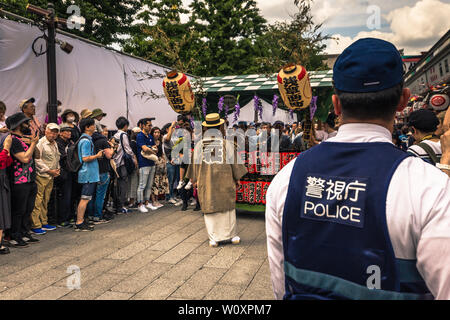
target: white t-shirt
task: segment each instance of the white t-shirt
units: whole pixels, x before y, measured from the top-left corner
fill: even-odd
[[[430,162],[431,162],[431,159],[428,154],[423,148],[418,145],[413,145],[409,147],[407,151],[415,156],[420,158],[425,161]],[[424,143],[431,147],[431,149],[435,152],[436,156],[440,158],[442,156],[442,152],[441,145],[440,141],[434,142],[435,141],[425,140],[422,142]]]
[[[387,224],[390,238],[396,258],[412,260],[417,260],[416,266],[431,292],[436,299],[450,299],[450,180],[447,175],[435,167],[416,157],[409,157],[400,163],[392,178],[387,192],[386,213]],[[285,289],[283,264],[284,260],[282,237],[282,222],[284,207],[291,175],[295,162],[295,158],[277,174],[270,185],[266,195],[266,227],[268,254],[273,290],[277,299],[282,299]],[[351,143],[392,142],[392,135],[387,129],[377,125],[366,124],[347,124],[340,127],[337,136],[322,143],[332,142]]]
[[[7,116],[5,116],[5,120],[4,121],[0,121],[0,129],[6,127],[6,122]]]

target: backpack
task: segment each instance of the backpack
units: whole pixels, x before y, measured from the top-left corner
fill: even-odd
[[[438,157],[431,147],[427,144],[423,142],[422,142],[417,145],[420,147],[427,153],[431,161],[431,164],[435,166],[436,166],[436,164],[440,162],[441,157]]]
[[[78,146],[79,142],[83,139],[88,139],[87,137],[83,136],[81,137],[80,137],[78,141],[67,148],[67,157],[66,161],[67,163],[67,167],[69,171],[74,173],[78,172],[78,171],[82,165],[82,161],[80,161],[79,157]]]
[[[126,153],[126,152],[123,145],[123,135],[126,135],[126,133],[122,133],[120,136],[120,144],[122,148],[123,152],[123,154],[124,164],[128,175],[130,175],[134,172],[136,168],[133,159],[133,157]]]

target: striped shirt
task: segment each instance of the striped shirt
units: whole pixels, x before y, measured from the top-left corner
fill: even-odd
[[[412,154],[417,157],[418,157],[427,162],[431,164],[433,164],[433,163],[430,157],[426,151],[421,147],[419,145],[415,144],[415,145],[410,146],[407,151],[407,152]],[[424,143],[431,147],[434,152],[435,152],[436,156],[440,159],[442,155],[442,153],[440,141],[436,142],[429,140],[424,140],[423,143]]]

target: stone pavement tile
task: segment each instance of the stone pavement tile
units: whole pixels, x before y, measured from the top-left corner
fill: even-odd
[[[155,246],[154,245],[158,242],[152,241],[136,241],[125,247],[115,252],[109,256],[108,255],[108,259],[113,259],[126,260],[132,257],[138,253],[149,247]]]
[[[87,253],[83,254],[84,255],[74,257],[70,260],[66,262],[58,268],[60,268],[63,270],[67,270],[67,267],[72,266],[70,265],[75,265],[82,269],[105,258],[106,256],[110,255],[119,250],[119,249],[122,244],[110,243],[109,247],[101,246],[93,249]]]
[[[154,262],[148,264],[132,275],[125,278],[110,289],[115,292],[132,293],[137,293],[152,283],[156,279],[169,270],[173,266],[169,264],[155,263]]]
[[[205,300],[239,300],[239,299],[243,294],[245,292],[246,288],[245,286],[238,286],[223,284],[216,284],[207,294],[204,299]]]
[[[207,239],[208,239],[208,234],[206,230],[204,224],[198,231],[185,240],[185,242],[202,243]]]
[[[211,257],[215,255],[220,251],[223,249],[220,247],[216,247],[214,248],[209,246],[209,242],[207,234],[205,238],[206,240],[201,245],[194,250],[191,254],[206,255]]]
[[[275,297],[272,291],[270,290],[257,289],[250,287],[247,288],[247,289],[241,297],[240,299],[243,300],[275,300]]]
[[[189,299],[202,299],[220,279],[226,271],[226,269],[212,268],[203,268],[199,270],[186,282],[177,290],[173,293],[173,297],[181,297]]]
[[[102,295],[105,291],[106,290],[95,288],[84,288],[82,287],[78,290],[73,290],[69,293],[62,297],[58,299],[60,300],[93,300]]]
[[[21,284],[18,282],[2,281],[0,281],[0,293],[9,289],[17,286]]]
[[[266,234],[263,227],[262,229],[260,225],[255,223],[256,224],[250,225],[249,225],[242,230],[238,235],[242,235],[241,238],[242,241],[253,243],[262,233]]]
[[[191,220],[193,221],[187,225],[186,228],[195,227],[203,227],[205,226],[204,217],[202,213],[195,213],[194,215],[195,219]]]
[[[51,286],[42,290],[27,298],[26,300],[56,300],[71,292],[73,289],[66,288],[60,287]]]
[[[120,260],[102,259],[88,266],[84,267],[80,267],[82,286],[84,282],[86,282],[107,272],[123,262]],[[54,286],[66,287],[66,279],[63,279],[54,284]],[[70,275],[67,273],[67,266],[65,270],[66,277]],[[63,267],[61,271],[64,271]]]
[[[235,245],[227,244],[229,245],[218,246],[222,248],[216,255],[212,257],[210,261],[205,264],[205,267],[224,268],[228,269],[236,262],[245,250],[246,249],[239,245]]]
[[[63,278],[67,277],[67,274],[53,271],[55,270],[50,270],[42,274],[35,278],[27,280],[26,282],[2,292],[0,295],[0,300],[5,300],[24,299],[54,284],[59,281]]]
[[[162,277],[177,280],[181,280],[186,281],[204,265],[211,257],[206,255],[191,254],[192,253],[178,263],[172,268],[166,272],[162,274],[161,278]]]
[[[109,273],[120,274],[126,274],[130,275],[135,273],[135,272],[156,259],[156,258],[160,257],[163,253],[162,251],[156,251],[148,249],[144,249],[144,250],[138,253],[131,258],[114,268],[109,271]]]
[[[270,276],[270,272],[267,258],[264,263],[263,263],[250,284],[247,288],[241,299],[247,299],[252,300],[257,299],[266,300],[270,300],[274,299],[271,282]]]
[[[164,239],[178,231],[183,227],[179,226],[175,226],[175,227],[171,225],[167,225],[160,227],[156,228],[156,230],[150,233],[141,240],[143,240],[148,241],[146,240],[153,241],[159,241]]]
[[[161,300],[166,299],[184,283],[183,281],[164,278],[159,278],[151,283],[150,285],[146,287],[136,295],[133,299],[148,299],[148,298],[156,300]]]
[[[250,285],[260,289],[268,289],[272,290],[270,272],[270,270],[268,261],[267,257],[264,262],[259,269],[256,274]]]
[[[166,263],[175,264],[182,260],[183,259],[188,255],[196,248],[200,245],[197,243],[188,243],[182,242],[155,260],[155,262],[162,263]]]
[[[110,239],[104,239],[98,240],[89,241],[86,243],[79,244],[79,243],[74,244],[69,248],[64,251],[64,254],[71,256],[78,257],[92,253],[94,251],[101,249],[118,249],[125,245],[120,241],[113,241]]]
[[[7,276],[8,281],[12,281],[23,282],[29,279],[32,279],[38,277],[42,274],[53,268],[58,266],[74,258],[67,256],[55,256],[44,261],[28,267],[19,271],[14,273]]]
[[[265,232],[262,232],[256,239],[245,251],[242,256],[248,258],[266,258],[267,256],[267,245],[266,236]]]
[[[265,259],[255,259],[243,258],[235,262],[220,281],[220,284],[225,284],[237,286],[243,286],[247,287],[253,279],[263,263]]]
[[[136,241],[142,240],[143,238],[147,237],[149,233],[147,231],[143,231],[140,229],[136,230],[132,230],[128,227],[124,226],[128,232],[127,234],[113,238],[117,241],[127,242],[127,244],[125,246],[130,244]]]
[[[180,233],[175,233],[171,235],[169,235],[158,242],[154,245],[149,248],[152,250],[154,250],[167,251],[174,247],[187,238],[186,234]]]
[[[120,292],[108,291],[95,299],[97,300],[128,300],[134,295],[131,293],[126,293]]]
[[[125,278],[128,276],[124,275],[114,274],[109,273],[105,273],[88,280],[81,279],[81,287],[83,287],[89,289],[96,289],[106,291],[110,289]]]
[[[180,226],[184,227],[184,226],[188,225],[198,219],[198,216],[190,215],[186,215],[188,216],[181,217],[181,218],[176,220],[173,224],[175,226]]]

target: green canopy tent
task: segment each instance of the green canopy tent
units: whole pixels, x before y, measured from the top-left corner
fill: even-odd
[[[277,73],[270,76],[264,75],[243,75],[202,78],[196,81],[194,85],[199,106],[202,105],[202,99],[206,97],[207,105],[207,113],[218,112],[218,102],[221,96],[230,96],[239,97],[239,103],[242,108],[249,103],[255,95],[272,105],[274,95],[280,96],[277,82]],[[317,110],[315,116],[322,121],[325,121],[331,106],[332,86],[332,80],[333,70],[327,71],[310,71],[309,73],[313,96],[318,96],[317,105]],[[280,97],[278,107],[282,109],[288,110]],[[303,112],[297,112],[298,119],[304,118]],[[234,104],[229,106],[229,113],[234,112]]]

